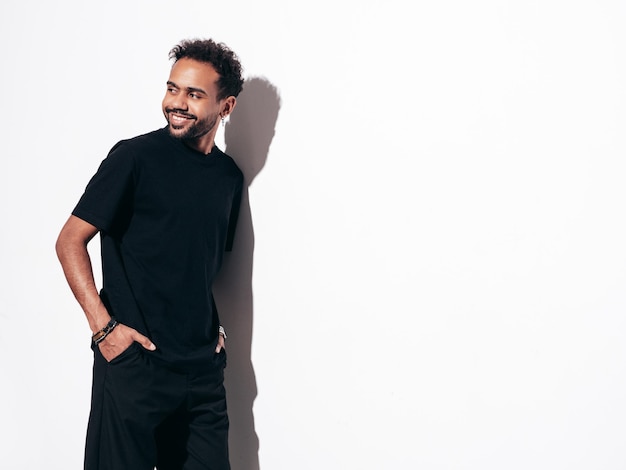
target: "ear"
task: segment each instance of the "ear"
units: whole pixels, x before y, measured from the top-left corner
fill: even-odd
[[[221,111],[220,114],[221,118],[224,118],[231,114],[234,109],[236,105],[236,98],[233,96],[229,96],[223,100],[221,107]]]

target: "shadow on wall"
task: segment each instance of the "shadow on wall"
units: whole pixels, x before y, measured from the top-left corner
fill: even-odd
[[[237,105],[225,128],[225,152],[235,160],[244,175],[244,189],[233,251],[225,256],[223,267],[214,285],[214,293],[220,314],[220,321],[225,327],[229,336],[226,344],[228,359],[225,382],[227,390],[230,425],[229,447],[232,470],[259,470],[258,448],[260,443],[255,430],[253,406],[257,393],[256,380],[251,358],[253,314],[252,272],[254,243],[254,234],[248,194],[248,188],[265,164],[274,133],[280,105],[280,97],[275,86],[263,78],[255,77],[246,80],[243,90],[237,100]]]

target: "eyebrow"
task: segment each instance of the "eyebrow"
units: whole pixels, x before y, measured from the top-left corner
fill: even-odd
[[[205,95],[208,95],[207,92],[200,88],[194,87],[187,87],[184,89],[188,92],[199,92]],[[178,85],[171,81],[167,81],[167,85],[180,89],[181,87],[178,86]]]

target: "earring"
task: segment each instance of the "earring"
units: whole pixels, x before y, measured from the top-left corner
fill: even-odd
[[[221,118],[221,123],[224,128],[225,125],[225,118],[223,115]]]

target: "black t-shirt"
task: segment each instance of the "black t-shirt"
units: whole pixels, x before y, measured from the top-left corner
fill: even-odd
[[[223,252],[231,249],[240,204],[243,181],[242,173],[231,158],[215,147],[208,156],[194,151],[172,136],[165,128],[116,144],[90,181],[72,214],[100,228],[103,275],[102,299],[109,310],[120,322],[136,329],[154,342],[158,350],[150,353],[157,359],[179,366],[200,366],[212,357],[217,340],[219,321],[212,293],[212,283],[222,263]]]

